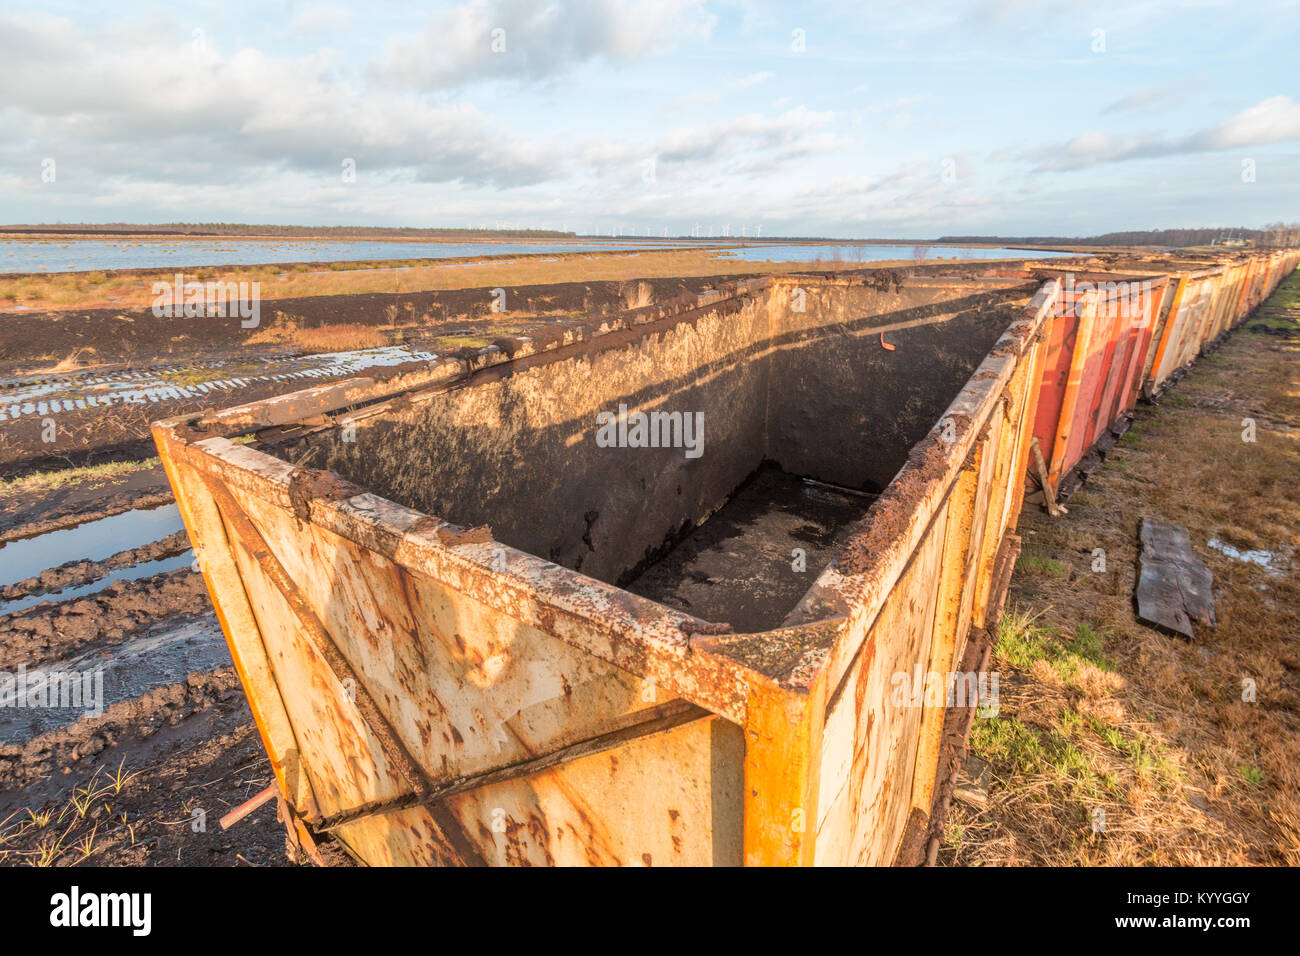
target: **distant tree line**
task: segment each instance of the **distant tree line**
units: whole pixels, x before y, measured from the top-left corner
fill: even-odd
[[[1024,245],[1069,245],[1181,247],[1209,245],[1230,240],[1243,240],[1252,245],[1263,247],[1300,246],[1300,224],[1278,222],[1266,225],[1262,229],[1230,228],[1165,229],[1160,230],[1115,232],[1089,237],[1042,236],[1038,237],[972,236],[943,236],[937,242],[946,244],[985,243]]]
[[[210,237],[249,237],[414,240],[460,238],[570,238],[576,235],[572,232],[532,229],[476,229],[346,226],[291,226],[227,223],[192,223],[179,222],[155,224],[105,223],[97,224],[79,223],[31,224],[0,226],[0,232],[20,234],[75,234],[98,235],[114,234]]]

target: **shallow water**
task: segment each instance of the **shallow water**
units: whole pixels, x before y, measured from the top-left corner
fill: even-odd
[[[83,585],[26,597],[7,602],[0,602],[0,616],[18,612],[46,602],[62,602],[90,596],[117,582],[137,580],[158,574],[178,570],[193,564],[194,557],[192,551],[187,550],[182,554],[156,560],[143,562],[130,567],[118,569],[93,582]]]
[[[738,244],[736,237],[715,237],[706,241],[659,240],[576,240],[572,242],[487,242],[273,241],[243,240],[231,241],[78,239],[56,241],[0,240],[0,274],[41,272],[52,273],[141,268],[174,268],[180,271],[192,267],[307,262],[381,261],[592,252],[596,251],[700,248]],[[875,245],[761,243],[751,240],[723,252],[725,257],[750,261],[812,261],[838,259],[849,263],[913,258],[917,244]],[[927,246],[927,258],[1039,258],[1060,255],[1054,252],[945,246]]]
[[[838,261],[848,264],[877,262],[891,260],[913,260],[917,245],[826,245],[774,244],[748,246],[726,250],[719,254],[721,258],[740,259],[746,261],[791,261],[795,262]],[[1040,250],[1019,250],[1011,248],[981,248],[946,246],[927,246],[925,252],[925,260],[960,258],[979,260],[1010,258],[1031,259],[1055,257],[1063,253]]]
[[[120,552],[159,540],[183,529],[184,525],[175,503],[146,510],[134,510],[29,538],[9,542],[0,547],[0,585],[11,585],[71,561],[81,560],[100,561]]]
[[[1278,559],[1274,552],[1260,549],[1242,551],[1215,538],[1211,538],[1208,542],[1209,546],[1227,556],[1243,562],[1255,564],[1274,572],[1278,570]]]
[[[0,273],[23,273],[45,271],[49,273],[144,268],[186,268],[200,266],[271,264],[276,263],[425,259],[599,251],[635,248],[671,248],[683,245],[669,241],[632,242],[613,240],[583,240],[572,242],[465,242],[457,243],[402,241],[275,241],[239,240],[233,241],[77,239],[56,241],[0,240]]]

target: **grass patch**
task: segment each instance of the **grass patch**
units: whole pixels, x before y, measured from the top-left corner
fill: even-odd
[[[126,814],[114,811],[113,802],[139,773],[126,771],[122,763],[114,773],[102,775],[98,768],[85,784],[76,788],[61,807],[26,808],[12,813],[0,823],[0,864],[44,867],[78,865],[87,861],[103,844],[101,833],[121,828],[133,844],[135,840],[134,828]]]
[[[1032,726],[1013,717],[1000,716],[976,721],[971,733],[971,749],[1002,771],[1023,774],[1044,775],[1075,797],[1099,797],[1115,787],[1115,776],[1101,772],[1093,758],[1066,736],[1054,729]]]
[[[1022,553],[1018,559],[1016,569],[1029,573],[1042,573],[1063,576],[1068,574],[1068,570],[1062,562],[1057,559],[1035,554]]]
[[[1241,774],[1246,781],[1252,786],[1256,788],[1262,788],[1264,785],[1264,773],[1257,768],[1253,767],[1246,767],[1241,769]]]
[[[1053,668],[1064,682],[1070,683],[1084,662],[1109,672],[1112,668],[1105,655],[1105,638],[1088,623],[1080,623],[1072,640],[1067,644],[1054,629],[1036,623],[1039,617],[1019,607],[1006,612],[1000,620],[995,654],[998,660],[1018,669],[1028,671],[1037,663],[1044,662]]]
[[[16,494],[27,494],[48,491],[74,484],[105,481],[134,471],[152,468],[160,462],[157,457],[142,460],[114,462],[62,469],[54,471],[34,473],[0,482],[0,497]]]

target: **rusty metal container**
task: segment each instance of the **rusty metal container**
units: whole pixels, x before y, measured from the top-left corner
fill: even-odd
[[[306,846],[327,832],[367,864],[881,864],[918,858],[947,772],[954,710],[942,697],[897,695],[898,679],[977,671],[1011,571],[1031,438],[1037,436],[1056,484],[1145,391],[1157,388],[1248,314],[1298,262],[1295,251],[1217,259],[1116,261],[1091,276],[1010,268],[957,278],[908,276],[896,270],[755,280],[656,306],[559,326],[553,331],[226,410],[156,424],[155,438],[275,772],[290,832]],[[637,414],[663,442],[631,441]],[[684,428],[698,412],[703,443],[692,448]]]
[[[1208,260],[1118,258],[1107,272],[1040,269],[1057,274],[1062,282],[1040,387],[1034,435],[1046,459],[1050,484],[1058,488],[1097,444],[1108,440],[1111,427],[1134,407],[1139,394],[1154,395],[1229,330],[1244,320],[1297,264],[1300,254],[1289,251],[1233,257],[1223,262]]]
[[[923,848],[943,756],[945,701],[895,694],[899,675],[942,675],[976,666],[1013,566],[1025,463],[1061,284],[1016,278],[919,278],[880,269],[852,276],[767,278],[653,307],[557,327],[556,331],[226,410],[158,423],[153,432],[275,773],[291,832],[308,847],[327,831],[367,864],[889,864]],[[702,451],[598,441],[613,413],[703,413]],[[795,490],[775,508],[733,511],[767,475]]]

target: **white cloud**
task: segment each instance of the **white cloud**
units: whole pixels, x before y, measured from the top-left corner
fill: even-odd
[[[766,71],[751,74],[733,81],[731,87],[737,90],[742,90],[759,84],[767,81],[775,76],[774,72]]]
[[[1046,171],[1064,171],[1085,169],[1108,163],[1252,147],[1300,140],[1300,104],[1288,96],[1278,95],[1264,100],[1215,125],[1176,139],[1150,135],[1115,136],[1103,130],[1094,130],[1082,134],[1065,143],[1045,146],[1026,152],[1022,157],[1037,162],[1036,169]]]
[[[434,104],[396,92],[368,92],[340,79],[337,58],[328,49],[299,58],[275,57],[247,48],[226,56],[207,44],[198,49],[164,30],[139,30],[107,41],[64,20],[0,17],[0,55],[12,80],[0,85],[0,106],[7,107],[27,138],[40,143],[45,155],[73,160],[69,167],[93,162],[98,172],[147,179],[162,172],[203,182],[278,167],[337,174],[343,158],[355,158],[359,170],[399,172],[424,182],[459,181],[502,186],[535,182],[553,175],[560,160],[544,145],[496,130],[475,107],[464,104]],[[0,156],[25,137],[11,134],[0,141]]]
[[[420,37],[392,41],[379,61],[371,65],[372,74],[391,85],[436,90],[494,78],[537,79],[557,75],[574,66],[591,60],[630,61],[656,53],[688,40],[709,37],[716,21],[700,0],[470,0],[447,13],[433,16]]]
[[[1300,103],[1286,95],[1279,95],[1264,100],[1217,125],[1194,135],[1189,141],[1206,149],[1226,149],[1300,140]]]

